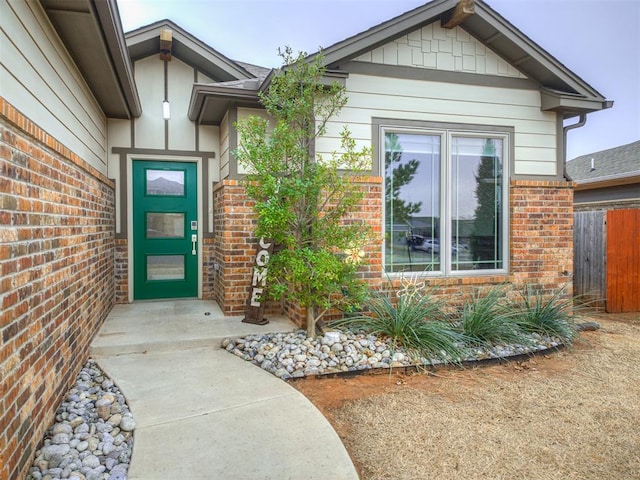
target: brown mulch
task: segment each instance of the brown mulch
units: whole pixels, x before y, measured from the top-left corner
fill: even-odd
[[[363,480],[464,479],[628,480],[640,477],[640,375],[637,368],[640,355],[640,319],[638,314],[612,316],[593,313],[591,317],[602,325],[601,330],[581,333],[579,341],[569,349],[496,365],[476,368],[441,368],[433,372],[368,374],[345,378],[309,378],[291,382],[320,409],[340,435]]]

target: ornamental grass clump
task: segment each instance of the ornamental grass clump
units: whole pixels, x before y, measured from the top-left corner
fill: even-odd
[[[490,346],[494,345],[516,343],[526,343],[527,339],[512,316],[505,310],[503,301],[506,295],[506,289],[502,286],[497,286],[490,289],[484,294],[479,290],[473,294],[471,300],[465,303],[462,309],[459,322],[460,331],[472,345]]]
[[[578,334],[575,323],[576,308],[573,299],[565,293],[565,288],[559,290],[552,295],[543,293],[540,289],[534,289],[530,284],[519,291],[517,297],[508,302],[506,308],[511,312],[510,316],[522,331],[556,338],[566,345],[570,345],[575,339]]]
[[[398,294],[396,302],[387,294],[373,291],[366,305],[369,314],[346,318],[336,321],[334,325],[354,329],[359,329],[373,335],[389,338],[391,350],[401,346],[415,361],[424,358],[430,360],[437,359],[445,363],[460,363],[462,355],[459,345],[464,341],[463,336],[452,329],[442,309],[442,301],[429,294],[422,293]]]

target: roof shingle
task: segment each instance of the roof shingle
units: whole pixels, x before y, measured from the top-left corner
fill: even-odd
[[[640,140],[628,144],[613,148],[577,157],[567,162],[567,172],[571,179],[578,182],[585,181],[593,181],[601,178],[638,175],[640,172]],[[594,167],[592,170],[592,158]]]

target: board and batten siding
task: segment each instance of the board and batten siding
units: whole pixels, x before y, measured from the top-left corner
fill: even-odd
[[[54,29],[39,2],[33,2],[0,0],[0,15],[3,19],[0,31],[0,43],[3,52],[0,58],[0,81],[2,97],[43,130],[103,174],[107,171],[106,157],[107,139],[106,117],[67,50]]]
[[[340,150],[339,133],[346,125],[359,147],[372,146],[372,118],[479,125],[513,127],[515,148],[514,175],[557,176],[557,161],[556,148],[557,122],[555,113],[540,111],[540,94],[538,90],[516,89],[440,82],[357,74],[350,74],[347,80],[347,90],[348,102],[338,116],[334,117],[328,125],[327,134],[316,142],[316,151],[320,154],[329,156],[332,151]]]
[[[191,94],[191,90],[195,77],[194,69],[175,57],[168,63],[168,93],[167,97],[170,104],[171,116],[167,127],[168,138],[165,138],[165,122],[162,116],[162,103],[165,97],[164,90],[164,62],[154,55],[135,62],[135,80],[137,85],[145,88],[139,88],[139,95],[142,107],[142,115],[135,120],[135,148],[165,149],[165,144],[169,150],[196,151],[196,125],[188,119],[187,115]]]

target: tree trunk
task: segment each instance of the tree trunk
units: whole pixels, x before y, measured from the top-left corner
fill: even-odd
[[[306,313],[307,319],[307,337],[311,338],[315,338],[316,334],[316,327],[315,310],[314,306],[309,306]]]

